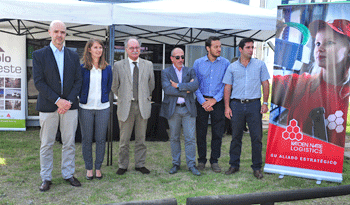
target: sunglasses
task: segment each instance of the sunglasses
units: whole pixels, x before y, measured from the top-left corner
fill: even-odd
[[[171,56],[173,57],[177,60],[179,60],[181,57],[184,61],[185,57],[184,55],[180,56]]]

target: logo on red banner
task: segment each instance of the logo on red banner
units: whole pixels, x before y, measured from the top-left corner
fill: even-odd
[[[342,169],[344,154],[344,148],[301,133],[297,122],[294,118],[285,129],[270,123],[266,156],[266,163],[271,164],[294,167],[331,172],[342,173]]]

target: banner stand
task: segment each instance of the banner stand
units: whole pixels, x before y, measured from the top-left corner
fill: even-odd
[[[278,174],[283,175],[287,175],[317,180],[316,184],[320,184],[322,180],[340,183],[343,181],[342,174],[329,172],[313,170],[300,168],[290,167],[277,165],[269,164],[265,164],[264,168],[264,172]]]
[[[320,184],[322,180],[341,183],[343,179],[342,175],[344,159],[344,150],[346,139],[347,116],[349,111],[350,81],[350,21],[350,2],[336,2],[332,3],[302,4],[279,6],[277,14],[275,53],[271,99],[271,107],[269,121],[269,127],[264,172],[280,174],[282,178],[287,175],[317,180],[316,184]]]

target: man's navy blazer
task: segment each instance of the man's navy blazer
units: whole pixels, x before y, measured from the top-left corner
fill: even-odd
[[[185,103],[192,117],[197,117],[197,111],[194,96],[194,92],[198,89],[199,83],[196,75],[194,69],[186,67],[182,67],[182,83],[180,83],[174,69],[174,65],[163,70],[161,74],[162,87],[164,91],[164,98],[161,105],[160,116],[161,116],[167,119],[171,118],[175,112],[175,109],[178,97],[182,97],[185,99]],[[172,87],[170,80],[175,81],[173,82],[179,83],[177,88]],[[188,90],[191,93],[187,93]],[[191,82],[192,78],[194,80]]]
[[[80,67],[79,57],[77,53],[71,50],[66,47],[64,49],[64,63],[63,86],[63,91],[61,94],[61,81],[57,64],[52,50],[50,46],[47,46],[34,52],[33,53],[33,74],[34,82],[35,86],[39,92],[37,101],[36,110],[43,112],[55,112],[58,108],[55,102],[59,97],[63,99],[67,100],[73,103],[71,109],[76,109],[79,107],[78,102],[78,98],[80,91],[82,83],[82,78],[81,74]]]

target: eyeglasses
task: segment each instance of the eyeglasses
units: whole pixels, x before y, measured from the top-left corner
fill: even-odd
[[[139,50],[141,48],[139,47],[130,47],[127,49],[132,50]]]
[[[177,60],[179,60],[181,57],[184,61],[185,57],[184,55],[180,56],[171,56],[173,57]]]

